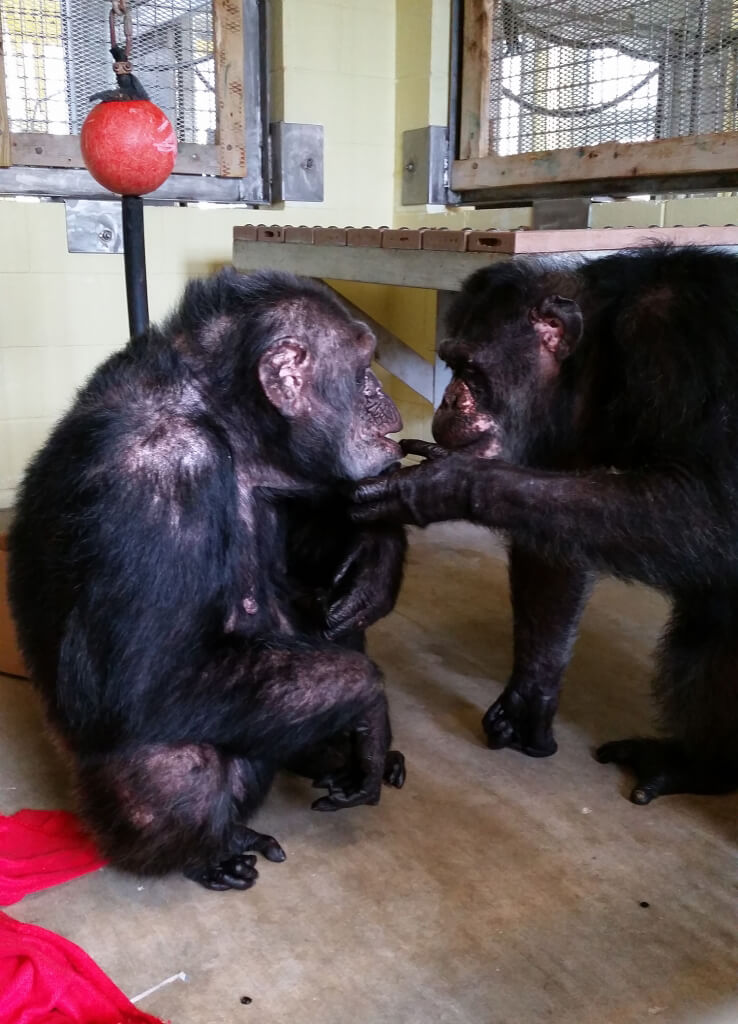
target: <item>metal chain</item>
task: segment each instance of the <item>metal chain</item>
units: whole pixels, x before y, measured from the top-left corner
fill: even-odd
[[[126,60],[116,60],[113,66],[114,71],[116,75],[125,74],[130,74],[132,70],[130,60],[132,36],[132,20],[130,11],[126,0],[111,0],[111,10],[109,18],[111,48],[117,48],[116,29],[116,17],[122,18],[125,43],[124,51]]]

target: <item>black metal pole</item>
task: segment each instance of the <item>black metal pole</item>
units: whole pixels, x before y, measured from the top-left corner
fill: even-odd
[[[124,248],[124,260],[129,326],[131,337],[144,333],[149,326],[143,210],[143,199],[139,196],[122,196],[122,224]]]

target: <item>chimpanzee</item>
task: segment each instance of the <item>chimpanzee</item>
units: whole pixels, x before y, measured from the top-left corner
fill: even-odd
[[[428,461],[356,487],[355,520],[422,524],[463,518],[507,533],[510,541],[510,575],[514,622],[514,666],[509,683],[482,721],[490,748],[510,746],[534,757],[556,752],[552,728],[561,683],[593,574],[604,573],[649,584],[670,595],[674,607],[659,650],[655,693],[668,739],[637,738],[607,743],[596,752],[598,760],[628,767],[638,779],[630,798],[639,805],[671,792],[725,792],[738,785],[738,257],[720,250],[651,246],[590,261],[516,260],[482,269],[468,277],[448,316],[448,335],[439,352],[454,373],[432,423],[437,446],[411,440],[404,450],[428,456]]]
[[[229,270],[187,286],[182,302],[163,328],[152,327],[99,367],[31,464],[22,486],[10,537],[10,594],[20,641],[52,726],[71,758],[81,812],[108,858],[124,869],[155,874],[177,869],[211,889],[248,888],[256,878],[254,850],[276,862],[285,858],[277,841],[247,828],[247,820],[265,797],[277,768],[297,763],[330,790],[312,806],[324,811],[379,801],[382,779],[401,787],[404,777],[403,756],[391,750],[386,698],[378,669],[363,653],[363,629],[392,608],[400,584],[405,550],[404,528],[352,525],[342,485],[386,469],[400,458],[399,445],[384,435],[402,428],[399,414],[370,369],[375,339],[323,285],[284,274],[241,275]]]

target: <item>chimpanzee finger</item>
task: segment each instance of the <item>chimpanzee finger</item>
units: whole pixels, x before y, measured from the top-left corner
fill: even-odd
[[[401,439],[399,443],[405,455],[415,455],[424,457],[431,460],[447,457],[450,453],[448,449],[436,444],[416,439]]]
[[[403,502],[393,499],[382,501],[375,501],[370,504],[360,504],[352,507],[349,514],[352,521],[357,523],[384,522],[403,523],[413,525],[417,525],[416,521]]]
[[[314,788],[328,789],[330,794],[337,792],[348,792],[356,789],[357,781],[356,773],[348,769],[332,774],[326,774],[319,778],[314,780],[312,784]]]
[[[376,477],[365,480],[353,488],[352,495],[353,502],[365,503],[370,502],[376,499],[386,499],[391,493],[392,484],[391,478],[383,477]]]
[[[333,641],[348,632],[366,629],[369,623],[368,607],[363,595],[350,594],[345,598],[337,600],[331,607],[326,617],[326,628],[324,632],[326,639]]]

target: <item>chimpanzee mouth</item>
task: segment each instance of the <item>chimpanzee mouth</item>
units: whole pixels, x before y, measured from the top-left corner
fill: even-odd
[[[398,460],[403,458],[403,453],[400,444],[392,438],[385,435],[383,435],[376,438],[376,443],[390,454],[396,456]]]
[[[398,466],[404,456],[401,448],[398,442],[391,438],[383,435],[376,435],[366,439],[377,454],[377,461],[380,461],[380,451],[381,453],[381,469],[376,470],[375,475],[380,475],[390,471]]]

